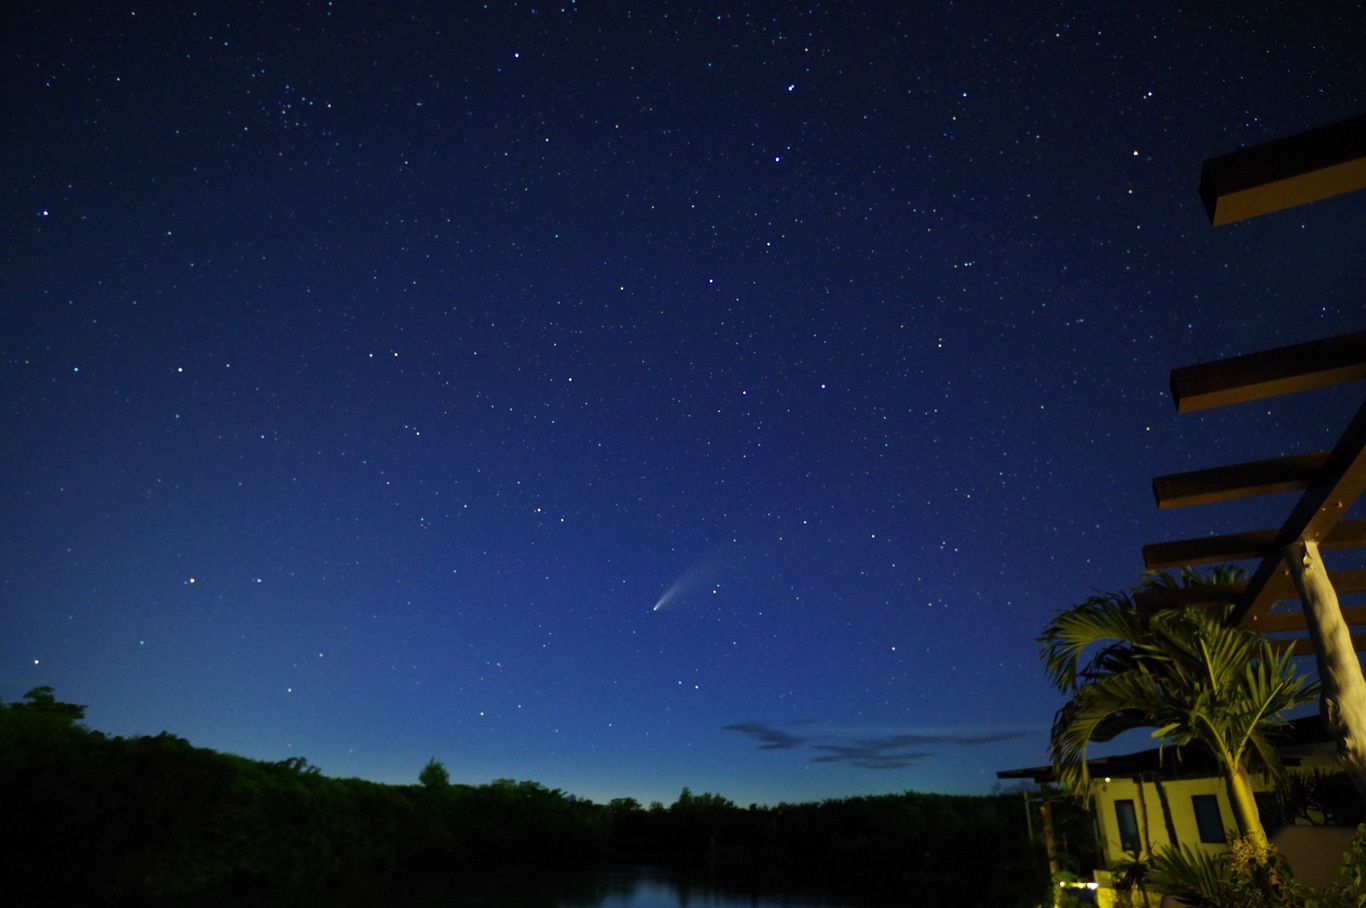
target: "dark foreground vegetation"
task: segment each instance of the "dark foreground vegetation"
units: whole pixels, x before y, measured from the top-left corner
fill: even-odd
[[[1019,795],[972,797],[912,793],[742,809],[719,795],[682,793],[674,805],[644,807],[629,797],[598,805],[528,781],[501,780],[482,786],[452,784],[439,763],[429,763],[418,785],[400,786],[326,777],[300,757],[270,764],[196,747],[170,734],[132,738],[110,737],[82,726],[83,707],[56,701],[49,688],[37,688],[18,703],[0,704],[0,844],[7,904],[376,904],[395,904],[398,891],[436,900],[568,873],[649,864],[754,890],[796,889],[870,902],[1017,906],[1036,903],[1047,886],[1043,854],[1028,839]]]

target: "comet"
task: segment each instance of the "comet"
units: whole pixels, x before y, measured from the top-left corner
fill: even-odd
[[[704,563],[695,566],[682,574],[667,588],[654,605],[651,611],[656,612],[663,610],[675,602],[690,589],[696,587],[709,571],[710,565]]]
[[[669,605],[671,601],[675,599],[684,586],[684,579],[680,578],[671,585],[663,594],[653,606],[652,611],[657,612]]]

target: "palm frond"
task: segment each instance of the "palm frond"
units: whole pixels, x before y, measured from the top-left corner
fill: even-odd
[[[1060,780],[1077,794],[1088,795],[1087,753],[1090,742],[1109,740],[1125,730],[1148,727],[1164,746],[1201,742],[1220,762],[1231,779],[1247,764],[1274,774],[1279,768],[1272,737],[1284,711],[1316,697],[1316,687],[1295,674],[1293,662],[1259,634],[1226,625],[1227,609],[1177,609],[1154,613],[1140,613],[1129,594],[1095,594],[1073,608],[1054,615],[1038,639],[1049,680],[1072,698],[1056,713],[1049,741]],[[1136,591],[1236,582],[1246,577],[1239,567],[1225,567],[1203,575],[1189,568],[1176,577],[1165,572],[1146,575]]]
[[[1134,670],[1098,679],[1079,688],[1076,694],[1055,716],[1051,734],[1051,748],[1060,778],[1069,789],[1084,794],[1089,787],[1088,748],[1090,743],[1108,741],[1124,731],[1144,727],[1156,727],[1164,723],[1165,711],[1154,711],[1153,705],[1162,701],[1154,676]]]
[[[1148,879],[1154,889],[1196,905],[1216,905],[1226,903],[1230,888],[1226,865],[1219,859],[1185,845],[1179,847],[1168,845],[1154,852]]]
[[[1041,653],[1049,679],[1063,692],[1076,690],[1078,676],[1104,670],[1100,666],[1119,667],[1126,644],[1142,637],[1144,623],[1133,606],[1132,600],[1122,594],[1097,594],[1070,609],[1056,613],[1037,640],[1042,646]],[[1081,656],[1089,647],[1107,641],[1115,641],[1119,646],[1105,646],[1087,669],[1080,666]]]

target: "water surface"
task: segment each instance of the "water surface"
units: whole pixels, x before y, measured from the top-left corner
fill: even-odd
[[[678,878],[664,871],[637,870],[626,872],[579,875],[555,883],[516,892],[490,892],[459,897],[449,904],[456,908],[600,908],[857,908],[856,902],[823,899],[816,897],[736,891]]]

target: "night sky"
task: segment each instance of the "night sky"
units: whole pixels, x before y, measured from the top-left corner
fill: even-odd
[[[1366,4],[1290,3],[722,3],[188,2],[6,3],[1,18],[4,219],[0,222],[0,699],[46,683],[109,734],[176,733],[195,744],[273,761],[302,755],[328,774],[410,784],[433,756],[461,783],[525,778],[584,797],[674,801],[683,785],[748,805],[899,791],[989,792],[997,770],[1046,763],[1047,727],[1061,699],[1046,685],[1034,639],[1056,608],[1139,581],[1143,543],[1279,525],[1294,497],[1159,513],[1149,490],[1154,475],[1329,447],[1360,401],[1360,386],[1177,417],[1166,384],[1172,367],[1366,328],[1366,196],[1347,196],[1213,230],[1195,192],[1203,159],[1366,111]]]

